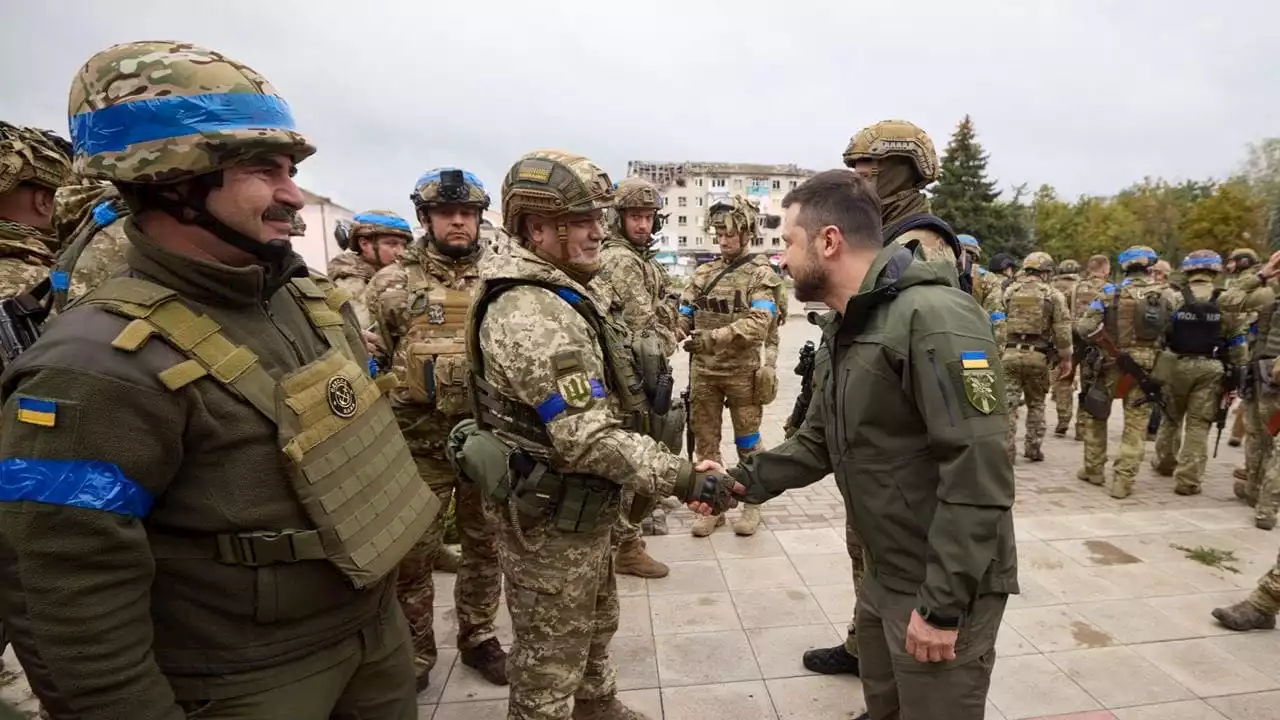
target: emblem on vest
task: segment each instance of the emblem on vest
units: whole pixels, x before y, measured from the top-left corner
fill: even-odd
[[[345,377],[338,375],[329,379],[327,386],[327,399],[331,411],[340,418],[348,419],[354,416],[357,410],[357,395],[352,383]]]
[[[445,320],[445,309],[443,305],[439,304],[430,304],[427,309],[427,321],[431,324],[444,324]]]

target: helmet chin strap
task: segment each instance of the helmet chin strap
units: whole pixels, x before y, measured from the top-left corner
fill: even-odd
[[[213,188],[221,186],[221,171],[197,178],[192,184],[192,193],[180,198],[174,198],[162,193],[155,193],[153,200],[159,208],[182,223],[201,227],[225,243],[252,256],[269,265],[279,264],[291,253],[292,247],[288,239],[273,239],[265,243],[239,232],[211,214],[207,209],[208,194]]]

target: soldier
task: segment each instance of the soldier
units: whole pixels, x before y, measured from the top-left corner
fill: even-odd
[[[648,361],[627,350],[628,330],[612,319],[589,282],[600,266],[601,212],[613,203],[612,185],[604,171],[585,158],[555,149],[526,154],[509,170],[502,187],[502,214],[507,231],[517,240],[504,253],[488,255],[480,268],[484,283],[468,321],[468,356],[471,362],[476,420],[459,424],[450,439],[450,452],[468,479],[479,484],[497,510],[506,594],[515,632],[508,669],[511,685],[508,718],[517,720],[634,720],[644,717],[620,703],[608,645],[618,626],[618,599],[612,563],[611,536],[621,488],[635,492],[639,508],[672,494],[685,502],[701,500],[720,513],[731,504],[732,481],[714,463],[703,461],[697,470],[654,439],[626,429],[645,426],[655,419],[637,379],[636,365]]]
[[[1109,282],[1110,270],[1110,260],[1106,255],[1096,254],[1087,259],[1085,267],[1086,276],[1079,281],[1068,301],[1072,310],[1073,346],[1073,366],[1078,369],[1080,391],[1077,397],[1077,406],[1082,401],[1085,391],[1093,381],[1090,364],[1082,362],[1088,347],[1074,329],[1091,303]],[[1076,441],[1083,441],[1086,416],[1078,406],[1076,414],[1074,437]]]
[[[348,293],[362,328],[370,328],[376,320],[369,311],[369,299],[367,288],[375,274],[381,269],[393,264],[404,252],[406,246],[414,241],[411,229],[406,219],[389,210],[370,210],[356,215],[348,225],[339,224],[335,236],[343,251],[328,262],[327,275],[334,284]]]
[[[1137,377],[1119,368],[1120,355],[1128,355],[1143,373],[1149,374],[1164,343],[1165,332],[1175,299],[1169,287],[1150,278],[1148,272],[1158,259],[1154,250],[1144,246],[1134,246],[1119,254],[1119,263],[1126,276],[1120,286],[1106,285],[1089,305],[1076,325],[1077,332],[1097,355],[1091,372],[1102,372],[1102,377],[1090,375],[1091,390],[1100,401],[1087,415],[1084,426],[1084,463],[1076,477],[1098,486],[1105,484],[1104,473],[1107,456],[1107,418],[1122,381],[1130,387],[1123,393],[1124,425],[1119,456],[1115,459],[1111,497],[1118,499],[1128,498],[1145,452],[1146,431],[1151,403],[1138,382],[1150,381],[1150,377]]]
[[[601,254],[601,268],[595,281],[604,291],[613,293],[619,300],[624,321],[633,334],[633,342],[653,345],[649,352],[657,357],[668,358],[675,350],[675,319],[665,299],[670,292],[670,280],[665,269],[655,258],[653,239],[662,199],[656,186],[644,179],[633,177],[621,181],[615,191],[616,203]],[[615,572],[646,578],[660,578],[668,575],[669,568],[649,555],[641,535],[641,525],[628,521],[632,498],[624,494],[621,510],[615,525]],[[657,507],[652,517],[654,525],[661,525],[661,534],[665,534],[665,512]],[[655,373],[671,370],[668,363],[648,371]]]
[[[1056,423],[1054,432],[1056,437],[1065,437],[1070,426],[1073,414],[1076,366],[1073,360],[1068,376],[1060,379],[1054,378],[1052,385],[1052,393],[1056,410]],[[1072,334],[1074,340],[1074,322],[1077,317],[1074,304],[1076,287],[1080,282],[1080,265],[1074,259],[1066,259],[1057,265],[1055,276],[1050,284],[1056,290],[1066,299],[1071,315]]]
[[[1003,288],[1007,288],[1015,278],[1018,266],[1018,261],[1011,255],[1007,253],[999,253],[991,258],[989,265],[990,271],[997,274]]]
[[[477,487],[457,481],[457,474],[444,452],[449,430],[469,413],[466,392],[465,318],[479,282],[478,262],[483,253],[478,243],[479,219],[491,202],[482,182],[472,173],[452,168],[430,170],[418,179],[411,197],[425,233],[423,240],[412,242],[399,259],[378,271],[368,286],[369,309],[383,346],[390,350],[395,384],[389,394],[398,425],[407,440],[420,477],[446,508],[456,490],[455,515],[462,551],[454,591],[458,622],[457,646],[463,663],[478,670],[491,683],[504,686],[506,654],[496,638],[495,626],[501,583],[493,521],[486,513]],[[419,691],[425,688],[438,657],[433,628],[434,587],[431,569],[443,542],[443,517],[437,519],[401,563],[397,591],[414,636],[415,662]],[[351,235],[362,242],[359,223],[370,222],[366,212]],[[386,250],[385,237],[374,236],[371,245]]]
[[[967,273],[971,279],[971,293],[981,306],[987,311],[992,322],[993,334],[998,347],[1003,347],[1006,341],[1007,329],[1007,309],[1005,305],[1001,281],[980,265],[981,253],[979,241],[971,235],[963,234],[957,236],[966,259],[964,263],[968,268]]]
[[[1251,269],[1256,267],[1260,260],[1257,253],[1250,248],[1241,248],[1233,250],[1227,261],[1226,268],[1227,275],[1223,283],[1224,289],[1229,290],[1237,279],[1249,273]],[[1233,413],[1232,429],[1228,444],[1232,447],[1238,447],[1246,441],[1247,415],[1246,407],[1254,401],[1250,393],[1243,393]],[[1244,317],[1249,329],[1248,337],[1251,345],[1257,332],[1255,313]],[[1234,477],[1240,481],[1247,481],[1247,461],[1245,465],[1237,466],[1233,471]],[[1250,448],[1246,446],[1246,459],[1250,452]],[[1250,442],[1257,442],[1251,438]]]
[[[0,483],[0,549],[14,561],[0,570],[0,609],[41,653],[57,691],[72,709],[54,717],[121,718],[341,717],[410,720],[416,716],[409,634],[394,595],[395,566],[439,510],[435,496],[415,481],[410,452],[399,434],[385,432],[393,412],[365,370],[366,358],[346,295],[313,275],[288,245],[292,217],[305,202],[291,175],[315,149],[295,128],[288,106],[264,77],[219,53],[182,42],[142,42],[114,46],[93,56],[75,76],[69,103],[77,173],[113,182],[128,205],[126,269],[71,306],[6,373],[0,392],[0,472],[23,483]]]
[[[1246,358],[1246,328],[1239,314],[1223,314],[1218,302],[1221,291],[1215,286],[1222,269],[1222,258],[1211,250],[1196,250],[1185,257],[1180,268],[1186,282],[1175,299],[1173,313],[1166,340],[1166,348],[1156,363],[1163,372],[1157,374],[1164,387],[1163,395],[1168,412],[1158,432],[1152,466],[1159,475],[1175,477],[1175,492],[1180,495],[1199,495],[1207,457],[1208,435],[1224,393],[1224,377],[1231,377],[1230,393],[1235,389],[1234,372],[1227,374],[1224,369],[1242,368]],[[1181,451],[1179,447],[1184,416],[1186,425]]]
[[[1005,375],[1009,427],[1005,446],[1011,463],[1015,460],[1018,409],[1024,399],[1028,408],[1024,446],[1024,457],[1034,462],[1044,461],[1042,444],[1045,432],[1045,401],[1052,379],[1050,375],[1050,358],[1056,359],[1055,379],[1069,375],[1072,349],[1071,315],[1065,298],[1047,282],[1053,270],[1053,258],[1045,252],[1033,252],[1022,261],[1022,275],[1003,291],[1005,304],[1009,313],[1007,322],[1008,338],[1001,357]]]
[[[765,255],[748,253],[748,245],[758,234],[757,208],[740,195],[730,201],[717,201],[708,211],[707,230],[716,234],[722,257],[699,266],[681,295],[678,326],[686,350],[693,354],[691,377],[691,417],[697,458],[721,462],[720,446],[723,408],[728,406],[739,460],[760,449],[761,410],[777,395],[776,344],[767,343],[777,318],[776,288],[781,282]],[[758,505],[748,504],[733,525],[734,533],[746,536],[755,533],[761,518]],[[721,514],[696,519],[691,529],[693,536],[706,537],[726,521]],[[767,355],[762,363],[762,347]]]

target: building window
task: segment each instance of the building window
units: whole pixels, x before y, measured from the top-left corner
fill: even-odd
[[[701,187],[703,186],[703,178],[700,177],[696,179],[696,186]]]
[[[696,198],[696,203],[697,207],[703,207],[704,201],[705,200],[701,197],[697,197],[699,198]]]
[[[725,178],[712,178],[712,187],[717,188],[722,188],[726,186],[726,182]]]
[[[763,238],[757,237],[752,239],[751,244],[753,246],[763,246]]]
[[[687,197],[678,197],[678,207],[687,207]]]
[[[781,241],[779,237],[774,237],[771,241],[772,246],[777,247],[781,246]]]
[[[795,189],[798,185],[798,181],[796,180],[791,180],[789,184],[789,185],[791,189]]]
[[[678,236],[678,247],[686,247],[688,243],[688,239],[687,236]]]
[[[662,199],[662,203],[663,207],[666,207],[668,203],[668,198],[664,196]]]
[[[678,216],[678,225],[683,226],[687,225],[687,216]]]
[[[773,180],[771,186],[773,190],[781,190],[781,180]]]
[[[713,235],[711,239],[711,243],[714,247],[719,245],[718,239],[718,235]]]
[[[702,246],[703,244],[703,238],[698,236],[695,240],[695,244],[698,246]]]
[[[742,186],[742,179],[740,178],[735,178],[734,181],[734,187],[739,188]]]

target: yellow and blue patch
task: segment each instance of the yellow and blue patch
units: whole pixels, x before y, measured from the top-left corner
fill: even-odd
[[[57,404],[54,400],[25,397],[18,397],[17,418],[20,422],[45,427],[52,427],[56,426]]]
[[[982,351],[966,351],[961,353],[961,361],[963,369],[969,370],[982,369],[988,369],[990,366],[986,353]]]

